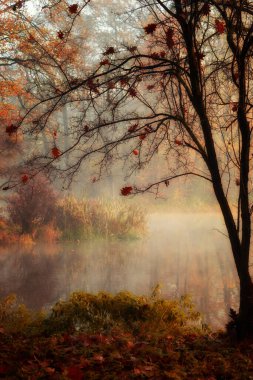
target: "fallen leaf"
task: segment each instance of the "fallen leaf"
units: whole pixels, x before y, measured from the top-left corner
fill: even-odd
[[[24,174],[23,176],[22,174],[21,180],[23,184],[26,184],[28,182],[29,178],[30,177],[26,174]]]
[[[82,380],[84,379],[84,375],[81,369],[79,368],[81,367],[75,366],[71,366],[66,369],[67,375],[70,380]]]

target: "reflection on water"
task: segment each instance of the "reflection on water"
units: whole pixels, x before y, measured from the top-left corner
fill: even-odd
[[[106,242],[96,241],[86,242],[79,245],[61,244],[50,245],[42,244],[29,247],[16,247],[0,248],[0,295],[4,296],[10,293],[16,293],[20,300],[30,307],[36,309],[50,306],[60,298],[66,298],[71,291],[82,290],[89,292],[108,291],[114,293],[124,290],[128,290],[137,294],[150,294],[153,287],[159,283],[162,288],[162,297],[175,297],[181,294],[190,293],[197,305],[198,309],[202,311],[207,322],[220,327],[226,321],[226,308],[231,305],[236,308],[238,296],[238,287],[236,274],[227,238],[219,232],[224,231],[222,219],[216,214],[154,214],[150,216],[149,227],[149,233],[145,239],[134,241],[120,241]]]

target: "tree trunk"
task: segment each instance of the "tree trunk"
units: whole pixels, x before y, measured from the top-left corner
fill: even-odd
[[[249,338],[253,338],[253,284],[249,274],[242,277],[240,283],[240,305],[237,323],[237,331],[239,340],[241,340]]]

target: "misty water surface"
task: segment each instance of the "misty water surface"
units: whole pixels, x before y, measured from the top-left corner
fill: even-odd
[[[66,298],[71,291],[80,290],[91,292],[106,291],[114,293],[124,290],[128,290],[137,294],[150,294],[155,285],[159,283],[161,287],[161,296],[166,298],[175,297],[187,293],[191,294],[199,310],[203,312],[205,321],[217,327],[222,326],[226,320],[226,312],[229,305],[236,306],[238,297],[238,285],[228,240],[222,233],[224,229],[223,222],[220,216],[214,213],[204,214],[152,214],[149,219],[149,231],[145,239],[130,241],[89,241],[79,244],[59,244],[49,245],[43,244],[25,247],[14,246],[0,249],[0,295],[4,296],[10,293],[16,293],[19,300],[25,303],[30,308],[37,309],[44,307],[49,307],[60,298]]]

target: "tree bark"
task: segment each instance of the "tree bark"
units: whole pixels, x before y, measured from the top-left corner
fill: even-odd
[[[253,284],[251,279],[249,273],[246,273],[240,280],[240,304],[238,318],[236,325],[238,337],[239,340],[241,340],[249,338],[253,338]]]

